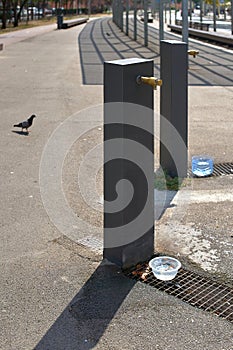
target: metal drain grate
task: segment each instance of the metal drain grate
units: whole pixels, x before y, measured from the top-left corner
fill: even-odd
[[[218,176],[229,175],[233,175],[233,163],[220,163],[218,164],[214,164],[214,167],[213,172],[211,176]],[[192,170],[190,169],[188,169],[188,177],[196,177],[196,176],[192,174]]]
[[[157,289],[165,292],[176,297],[189,304],[198,308],[215,314],[233,323],[233,289],[227,286],[223,285],[190,271],[181,268],[175,278],[176,279],[167,282],[161,281],[155,278],[147,262],[137,265],[136,268],[124,271],[126,276],[150,285]]]
[[[233,175],[233,163],[219,163],[221,164],[216,164],[214,165],[213,176],[230,175],[230,174]]]

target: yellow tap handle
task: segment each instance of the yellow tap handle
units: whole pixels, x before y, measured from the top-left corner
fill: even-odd
[[[157,86],[161,86],[162,84],[162,80],[154,77],[148,77],[138,76],[137,79],[137,83],[139,84],[143,84],[141,83],[149,85],[154,89],[156,90]]]
[[[194,57],[195,58],[199,53],[199,51],[197,50],[188,50],[188,54]]]

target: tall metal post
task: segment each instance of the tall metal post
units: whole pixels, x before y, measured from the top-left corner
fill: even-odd
[[[176,25],[177,15],[177,0],[175,0],[175,23]]]
[[[165,16],[164,20],[167,25],[167,5],[165,2],[164,10],[165,8],[164,15],[165,15],[164,18]]]
[[[137,0],[134,0],[134,39],[136,42],[137,38]]]
[[[233,0],[231,0],[231,33],[233,36]]]
[[[144,46],[148,47],[148,0],[144,0]]]
[[[216,31],[216,0],[213,0],[213,27],[215,33]]]
[[[165,40],[161,42],[160,49],[161,63],[160,68],[161,78],[163,82],[160,95],[160,111],[161,115],[160,126],[160,162],[161,166],[170,176],[183,178],[187,176],[187,164],[188,120],[187,114],[188,106],[188,96],[187,92],[188,88],[187,79],[188,62],[187,45],[186,43],[174,40],[167,41]]]
[[[172,22],[171,16],[172,18],[171,8],[171,4],[169,4],[169,22],[170,26]]]
[[[119,0],[115,0],[116,4],[115,3],[116,9],[116,21],[118,28],[120,25],[120,5]]]
[[[190,0],[189,6],[190,8],[190,21],[192,21],[192,2],[194,1]]]
[[[124,13],[123,8],[123,4],[122,0],[120,0],[119,3],[119,17],[120,15],[119,20],[120,25],[119,26],[122,31],[123,31],[123,21],[124,23],[123,18],[123,11]]]
[[[128,37],[129,31],[129,0],[126,0],[126,28],[125,33]]]
[[[116,25],[117,25],[117,5],[116,7],[117,3],[117,0],[113,0],[113,20]]]
[[[160,0],[159,3],[159,39],[160,41],[164,39],[164,21],[163,6],[164,8],[163,4],[163,0]]]
[[[112,5],[112,18],[114,23],[116,23],[115,16],[116,15],[115,10],[115,0],[113,0]]]
[[[204,22],[203,21],[203,0],[200,0],[200,23]]]
[[[188,45],[188,1],[186,0],[182,0],[182,41],[187,43]]]
[[[147,85],[137,85],[137,76],[153,76],[153,60],[133,58],[106,62],[104,64],[104,248],[103,257],[124,268],[145,260],[151,257],[154,252],[154,172],[153,97],[153,89]]]

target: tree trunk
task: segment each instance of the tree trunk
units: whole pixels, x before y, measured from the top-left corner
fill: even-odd
[[[17,9],[17,5],[16,8],[15,6],[13,10],[14,18],[13,26],[16,27],[18,26],[18,22]]]
[[[2,24],[1,28],[4,29],[6,29],[7,18],[7,14],[6,11],[7,13],[6,4],[6,0],[2,0]]]

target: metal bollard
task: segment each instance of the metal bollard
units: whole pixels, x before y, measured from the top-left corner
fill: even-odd
[[[154,142],[153,89],[149,85],[138,82],[138,76],[153,76],[153,60],[133,58],[106,62],[104,64],[104,248],[103,257],[124,268],[134,265],[151,257],[154,252]]]
[[[126,24],[125,33],[128,37],[129,33],[129,0],[126,0]]]
[[[144,46],[148,47],[148,0],[144,0]]]
[[[134,10],[133,15],[134,13],[133,17],[134,15],[133,19],[134,17],[133,23],[134,21],[134,39],[136,42],[137,38],[137,0],[134,0],[133,2],[134,6]]]

